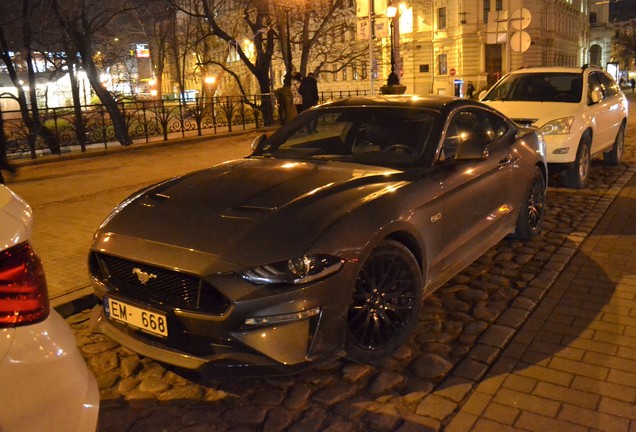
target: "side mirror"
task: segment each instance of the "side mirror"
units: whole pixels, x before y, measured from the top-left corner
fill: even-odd
[[[460,145],[455,156],[455,161],[475,161],[486,160],[489,155],[488,151],[484,145],[473,140],[467,140],[460,144]]]
[[[254,150],[255,150],[261,146],[266,140],[267,139],[267,135],[265,134],[260,134],[254,139],[251,145],[251,149]]]

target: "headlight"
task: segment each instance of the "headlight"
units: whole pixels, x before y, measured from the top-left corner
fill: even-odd
[[[566,117],[564,118],[556,119],[546,124],[540,129],[543,134],[546,135],[565,134],[569,134],[572,126],[574,122],[574,117]]]
[[[242,277],[255,284],[288,284],[299,285],[319,280],[337,272],[344,266],[344,260],[340,258],[328,255],[310,255],[295,258],[249,269],[242,274]]]

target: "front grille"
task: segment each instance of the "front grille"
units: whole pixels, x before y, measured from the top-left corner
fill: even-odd
[[[229,306],[229,301],[223,296],[211,285],[201,278],[188,274],[135,262],[100,253],[94,253],[91,258],[90,266],[92,275],[118,293],[125,297],[144,302],[148,302],[167,307],[199,312],[218,314],[224,313]],[[146,284],[140,281],[146,279]]]

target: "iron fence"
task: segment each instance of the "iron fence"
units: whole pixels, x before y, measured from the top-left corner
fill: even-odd
[[[171,138],[231,132],[236,130],[257,129],[264,126],[262,110],[252,107],[260,105],[261,95],[253,95],[246,98],[238,96],[227,96],[208,98],[198,98],[191,101],[169,100],[135,100],[118,102],[119,108],[125,119],[129,135],[134,140],[150,141],[152,139],[167,140]],[[80,146],[78,134],[79,127],[73,108],[47,108],[39,110],[42,124],[53,136],[62,152],[71,147]],[[81,106],[84,135],[84,145],[106,147],[116,144],[115,131],[108,112],[102,104]],[[7,139],[7,154],[13,157],[30,157],[31,153],[29,146],[29,129],[24,122],[19,110],[6,110],[2,112],[4,123],[4,132]],[[357,95],[366,95],[368,91],[362,90],[321,92],[320,101],[325,102]],[[35,139],[36,155],[48,152],[47,145],[39,134]],[[272,109],[274,120],[278,121],[275,95],[271,95],[273,103]]]

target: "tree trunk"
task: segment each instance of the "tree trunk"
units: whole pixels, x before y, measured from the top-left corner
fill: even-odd
[[[70,77],[74,112],[74,119],[76,136],[82,152],[86,151],[87,136],[85,123],[82,111],[82,107],[79,84],[76,72],[77,64],[76,57],[75,59],[71,53],[68,61],[69,79]],[[72,51],[68,51],[67,52],[72,53]]]
[[[133,142],[129,135],[125,117],[119,109],[116,101],[113,96],[102,84],[99,79],[99,75],[92,58],[90,54],[90,50],[87,52],[80,51],[87,77],[93,89],[110,116],[114,131],[115,136],[122,146],[127,146],[132,144]]]

